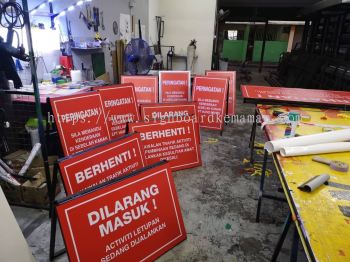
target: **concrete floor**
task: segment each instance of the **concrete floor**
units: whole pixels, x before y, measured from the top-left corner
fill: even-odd
[[[282,229],[283,222],[288,212],[287,204],[266,199],[262,203],[261,223],[255,223],[255,217],[260,176],[252,176],[252,166],[242,161],[249,156],[248,142],[252,123],[236,123],[226,126],[223,136],[216,132],[202,131],[202,142],[201,146],[203,163],[202,167],[176,172],[174,176],[187,233],[187,240],[183,242],[162,256],[158,261],[250,261],[269,261]],[[14,207],[13,211],[33,253],[37,261],[48,261],[50,223],[47,212],[43,211]],[[238,88],[237,101],[237,114],[252,115],[254,111],[253,105],[243,104],[239,89]],[[293,230],[290,230],[279,257],[278,261],[289,261],[292,234]],[[274,173],[265,182],[267,190],[276,192],[280,185],[271,162],[268,167]],[[251,84],[268,85],[263,78],[264,74],[253,72]],[[58,249],[64,246],[59,232],[57,242]],[[307,261],[300,246],[299,261]],[[263,143],[264,139],[262,132],[258,132],[258,142]],[[63,255],[54,261],[68,261],[67,256]],[[215,144],[207,141],[211,138],[219,140]],[[258,151],[257,160],[262,160],[261,152]],[[241,84],[238,76],[237,87]]]

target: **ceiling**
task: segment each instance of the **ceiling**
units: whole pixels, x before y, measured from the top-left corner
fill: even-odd
[[[306,16],[329,7],[344,3],[349,2],[350,0],[218,0],[218,9],[230,10],[230,15],[225,18],[225,20],[238,21],[263,21],[267,19],[272,20],[303,20]]]

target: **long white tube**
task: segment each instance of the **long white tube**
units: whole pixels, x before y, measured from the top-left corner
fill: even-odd
[[[266,142],[264,148],[269,152],[277,152],[286,147],[307,146],[312,145],[330,143],[339,142],[350,141],[350,129],[343,129],[345,130],[340,130],[322,133],[311,135],[307,135],[298,137],[282,139]]]
[[[350,142],[335,142],[337,143],[332,143],[320,144],[308,146],[286,147],[285,147],[280,150],[280,154],[284,157],[299,156],[306,155],[323,154],[330,153],[345,152],[350,151]]]

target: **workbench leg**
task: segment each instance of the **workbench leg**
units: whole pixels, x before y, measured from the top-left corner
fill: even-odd
[[[291,251],[290,262],[297,262],[298,256],[298,252],[299,236],[298,231],[296,225],[294,231],[293,236],[293,240],[292,247]]]
[[[285,222],[283,228],[282,234],[281,234],[277,244],[274,251],[273,255],[270,261],[272,262],[276,262],[277,259],[284,242],[291,224],[292,220],[292,216],[290,212],[289,213]]]
[[[264,150],[264,155],[262,171],[260,182],[260,185],[258,199],[258,204],[256,216],[256,222],[259,223],[260,221],[260,213],[262,201],[264,189],[264,180],[265,180],[267,164],[268,152],[267,150]]]
[[[256,134],[257,120],[257,109],[255,109],[254,117],[254,121],[252,127],[250,139],[249,145],[250,151],[250,163],[253,164],[254,162],[254,155],[255,139]]]

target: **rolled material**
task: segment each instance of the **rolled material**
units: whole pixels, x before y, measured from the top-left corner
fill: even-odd
[[[82,81],[82,72],[79,70],[71,70],[71,78],[73,83],[79,82]]]
[[[320,144],[308,146],[286,147],[281,148],[280,153],[283,157],[300,156],[306,155],[323,154],[331,153],[344,152],[350,151],[350,142],[338,142],[336,143],[330,143]]]
[[[350,141],[350,129],[346,129],[342,130],[332,131],[331,132],[315,134],[291,138],[282,139],[266,142],[264,148],[270,153],[279,151],[283,148],[289,147],[306,146],[338,142]]]
[[[316,176],[306,182],[298,187],[301,190],[305,192],[311,192],[313,191],[325,183],[330,179],[330,176],[327,174],[321,174],[323,175]]]

